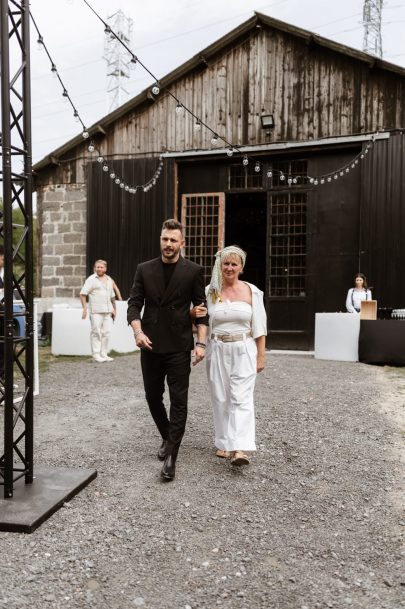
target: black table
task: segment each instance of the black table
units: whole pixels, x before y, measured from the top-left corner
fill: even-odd
[[[359,346],[359,361],[367,364],[390,365],[398,365],[405,366],[405,321],[393,320],[362,320],[360,323]]]

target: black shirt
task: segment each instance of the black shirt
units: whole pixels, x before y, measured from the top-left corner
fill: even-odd
[[[163,271],[164,275],[164,279],[165,289],[167,289],[168,285],[176,267],[177,263],[164,263],[162,260]]]

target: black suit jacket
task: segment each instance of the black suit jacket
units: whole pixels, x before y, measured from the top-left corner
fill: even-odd
[[[144,306],[142,318],[142,330],[152,342],[152,351],[158,353],[168,353],[193,350],[194,346],[192,330],[192,321],[190,317],[190,305],[200,304],[206,300],[203,273],[203,269],[198,265],[180,256],[169,283],[165,290],[163,269],[161,257],[138,265],[128,303],[128,323],[141,318],[141,311]],[[200,318],[195,322],[208,325],[208,318]]]

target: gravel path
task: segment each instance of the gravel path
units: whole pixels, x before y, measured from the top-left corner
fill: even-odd
[[[211,609],[218,606],[228,609],[312,609],[319,608],[398,609],[405,604],[404,550],[400,547],[405,518],[400,509],[404,491],[401,485],[401,428],[403,437],[405,374],[401,369],[385,369],[350,363],[319,361],[307,356],[269,355],[266,371],[259,376],[256,394],[258,451],[249,468],[238,469],[215,457],[212,445],[212,423],[203,365],[192,370],[188,426],[179,457],[176,479],[171,483],[160,483],[156,454],[159,440],[144,402],[139,355],[118,357],[110,364],[95,364],[86,360],[55,363],[41,378],[41,394],[36,401],[36,464],[97,468],[98,478],[30,535],[0,532],[0,606],[9,609],[79,608],[112,609]]]

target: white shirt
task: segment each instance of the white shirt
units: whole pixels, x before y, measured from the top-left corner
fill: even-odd
[[[251,329],[253,338],[256,338],[267,335],[267,320],[266,313],[263,301],[263,292],[254,285],[247,282],[244,282],[250,287],[252,294],[252,310]],[[208,295],[207,301],[209,317],[209,336],[211,336],[213,330],[212,325],[212,320],[211,316],[213,309],[215,306],[211,299]],[[208,294],[209,285],[206,288],[206,294]]]
[[[358,290],[355,288],[350,288],[347,294],[346,303],[346,308],[349,313],[359,313],[361,306],[361,302],[367,300],[372,300],[372,295],[370,290],[366,290],[364,289]]]
[[[113,310],[113,306],[111,301],[116,297],[113,288],[113,281],[108,275],[104,275],[105,281],[101,281],[98,277],[96,273],[87,278],[80,292],[81,295],[88,295],[89,299],[89,306],[90,314],[99,313],[111,313]]]

